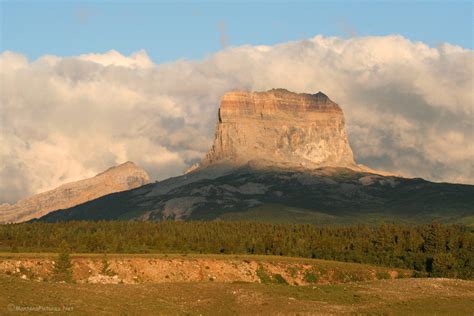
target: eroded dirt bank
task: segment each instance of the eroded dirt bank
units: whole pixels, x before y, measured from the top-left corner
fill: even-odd
[[[208,255],[107,255],[108,273],[104,273],[104,256],[98,255],[72,255],[73,279],[79,283],[140,283],[193,282],[197,281],[224,282],[286,283],[296,285],[339,283],[410,277],[413,271],[387,268],[368,265],[309,259],[255,256]],[[16,276],[25,279],[44,281],[51,279],[55,262],[55,255],[29,255],[13,254],[0,256],[0,273]]]

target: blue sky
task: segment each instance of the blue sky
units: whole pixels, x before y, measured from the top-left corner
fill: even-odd
[[[143,48],[155,62],[164,62],[179,59],[200,59],[213,52],[220,50],[224,45],[235,46],[246,44],[268,45],[307,38],[317,35],[350,37],[355,36],[399,34],[415,41],[422,41],[434,47],[443,41],[473,49],[473,2],[291,2],[223,2],[142,2],[136,1],[120,2],[104,1],[100,2],[52,1],[1,1],[1,51],[9,50],[26,54],[31,60],[46,54],[69,56],[92,52],[99,53],[114,49],[125,55]]]

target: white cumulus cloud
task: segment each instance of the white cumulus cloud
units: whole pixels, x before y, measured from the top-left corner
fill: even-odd
[[[273,88],[285,88],[291,91],[313,93],[322,91],[341,106],[345,113],[350,141],[357,161],[371,167],[399,173],[406,176],[421,177],[437,181],[474,183],[474,91],[473,87],[474,51],[447,44],[432,48],[420,42],[412,42],[400,36],[343,38],[317,36],[311,39],[270,46],[251,46],[229,47],[200,61],[180,61],[155,65],[143,50],[126,57],[114,50],[103,54],[92,53],[73,57],[44,56],[32,62],[20,53],[4,52],[0,55],[1,94],[0,103],[0,202],[13,202],[17,199],[55,187],[63,183],[91,176],[113,165],[130,160],[145,168],[155,180],[179,174],[187,167],[201,159],[211,144],[220,96],[230,89],[267,90]]]

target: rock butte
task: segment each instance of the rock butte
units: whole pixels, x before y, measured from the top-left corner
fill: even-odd
[[[213,145],[198,169],[215,164],[224,163],[240,165],[252,162],[265,166],[284,167],[312,168],[326,166],[359,169],[354,160],[352,151],[348,143],[343,112],[340,107],[321,92],[314,94],[294,93],[284,89],[273,89],[266,92],[229,92],[222,97],[218,115],[218,121]]]
[[[62,185],[52,190],[23,199],[12,205],[6,204],[0,205],[0,223],[19,222],[26,221],[43,216],[50,212],[55,210],[69,208],[103,196],[109,194],[136,188],[148,183],[150,180],[148,174],[142,169],[131,162],[126,163],[110,168],[94,177]]]

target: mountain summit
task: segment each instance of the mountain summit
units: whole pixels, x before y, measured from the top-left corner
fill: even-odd
[[[214,142],[211,149],[201,164],[200,168],[219,163],[225,163],[233,165],[244,165],[252,160],[261,164],[274,167],[297,167],[312,168],[326,166],[356,168],[352,151],[348,143],[343,112],[340,107],[322,92],[316,94],[294,93],[284,89],[273,89],[265,92],[228,92],[222,97],[218,115],[218,122]]]

